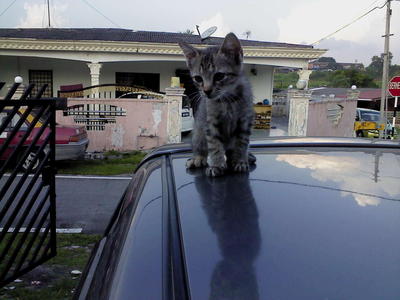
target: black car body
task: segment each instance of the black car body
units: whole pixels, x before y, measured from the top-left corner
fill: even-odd
[[[251,149],[258,161],[248,174],[229,174],[216,178],[206,177],[203,169],[187,171],[184,163],[191,154],[189,145],[165,146],[148,155],[138,168],[104,236],[94,252],[85,272],[76,295],[77,299],[335,299],[400,299],[400,144],[390,141],[331,138],[279,138],[252,143]]]

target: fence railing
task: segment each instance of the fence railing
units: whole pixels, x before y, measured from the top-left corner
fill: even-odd
[[[58,102],[57,98],[47,99],[40,98],[47,87],[43,86],[35,96],[30,95],[34,85],[29,85],[19,99],[11,100],[18,88],[19,84],[14,84],[10,89],[5,98],[0,100],[0,233],[0,286],[7,284],[56,255],[56,235],[55,152],[55,111]]]

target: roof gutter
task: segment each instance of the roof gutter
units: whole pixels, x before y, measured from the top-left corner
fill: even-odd
[[[0,38],[0,50],[43,51],[59,51],[82,52],[99,52],[122,53],[132,53],[149,54],[182,55],[182,51],[177,43],[153,43],[131,42],[101,41],[69,40],[49,40],[25,38]],[[260,47],[244,46],[243,48],[245,57],[274,58],[286,58],[309,59],[314,59],[319,57],[328,50],[323,49],[305,48],[298,47],[294,48],[287,47]],[[202,46],[196,45],[196,47],[203,48],[207,47],[207,45]]]

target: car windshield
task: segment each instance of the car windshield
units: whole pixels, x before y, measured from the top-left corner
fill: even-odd
[[[380,117],[380,113],[378,112],[365,111],[361,111],[361,119],[364,121],[379,121]]]

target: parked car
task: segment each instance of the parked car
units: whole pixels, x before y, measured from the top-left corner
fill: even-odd
[[[84,126],[68,126],[56,125],[55,140],[56,138],[56,151],[55,156],[57,160],[77,159],[83,156],[88,146],[89,142],[86,130]],[[31,112],[28,116],[9,145],[6,150],[0,158],[0,160],[4,161],[12,154],[15,147],[17,145],[35,117],[35,112]],[[0,136],[0,146],[3,144],[11,132],[17,122],[18,122],[25,111],[22,107],[14,117]],[[44,119],[40,118],[31,133],[25,141],[23,145],[25,146],[20,153],[22,154],[31,143],[37,133],[43,125]],[[23,168],[27,168],[29,164],[37,154],[37,147],[28,156],[23,164]],[[37,143],[38,148],[44,141],[44,137],[48,135],[49,130],[47,127]],[[0,120],[4,120],[11,111],[6,109],[0,113]],[[40,163],[40,159],[44,157],[43,152],[39,157],[32,169],[34,170]]]
[[[183,144],[164,146],[152,152],[141,162],[119,204],[103,237],[95,247],[75,295],[75,299],[247,299],[400,299],[400,240],[398,236],[400,225],[400,187],[399,183],[400,165],[400,144],[391,141],[337,138],[306,138],[277,138],[253,142],[251,150],[258,160],[248,173],[229,173],[217,178],[206,177],[203,169],[187,170],[184,163],[192,154],[189,145]]]
[[[187,133],[193,130],[193,126],[194,120],[192,108],[186,106],[182,108],[182,125],[181,132],[183,133]]]
[[[356,136],[358,137],[379,138],[379,128],[382,128],[383,131],[383,123],[380,122],[380,112],[375,110],[362,108],[356,108]],[[387,122],[386,129],[386,133],[389,138],[393,136],[392,132],[393,128],[392,124],[388,120]]]
[[[184,94],[182,101],[182,127],[181,132],[184,133],[188,133],[192,131],[193,130],[194,122],[194,114],[193,109],[191,106],[191,101],[189,97],[185,95]]]

